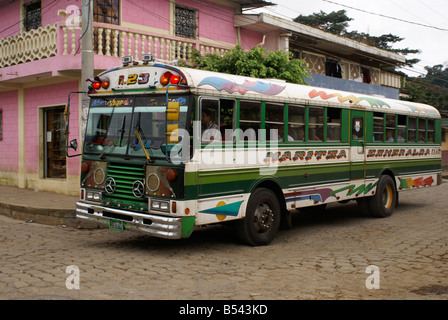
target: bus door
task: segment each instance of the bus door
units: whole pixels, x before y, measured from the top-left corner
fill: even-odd
[[[351,110],[350,115],[350,158],[350,180],[364,180],[365,178],[366,145],[366,112],[359,110]]]

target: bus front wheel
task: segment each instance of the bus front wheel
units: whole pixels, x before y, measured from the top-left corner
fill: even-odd
[[[376,194],[370,198],[370,208],[372,216],[376,217],[383,218],[391,216],[393,212],[397,202],[397,193],[393,179],[393,178],[388,175],[382,175],[378,182]]]
[[[278,231],[281,218],[281,210],[278,199],[275,193],[268,189],[264,188],[259,188],[252,193],[247,204],[246,215],[244,219],[238,221],[237,228],[238,236],[243,243],[254,246],[266,245],[272,242]]]

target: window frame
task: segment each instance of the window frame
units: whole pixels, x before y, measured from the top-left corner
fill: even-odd
[[[173,29],[174,36],[187,39],[191,39],[196,40],[198,37],[198,11],[197,9],[181,5],[175,4],[174,13],[174,31]],[[182,31],[177,28],[181,26],[181,25],[177,23],[181,23],[177,13],[178,10],[190,11],[194,16],[194,26],[190,27],[190,29],[194,29],[194,37],[192,34],[190,35],[186,33],[180,32]]]

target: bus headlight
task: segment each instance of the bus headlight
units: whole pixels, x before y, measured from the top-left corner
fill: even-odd
[[[101,201],[101,193],[99,192],[87,191],[86,196],[86,200],[89,201]]]
[[[169,212],[169,201],[157,200],[151,200],[151,204],[150,208],[153,210],[160,211]]]

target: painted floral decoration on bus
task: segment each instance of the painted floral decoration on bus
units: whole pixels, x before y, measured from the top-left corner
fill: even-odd
[[[318,91],[314,89],[313,89],[308,94],[311,99],[318,97],[319,97],[323,100],[327,100],[332,98],[337,97],[339,102],[342,103],[348,101],[354,104],[358,104],[359,102],[364,101],[368,102],[372,107],[376,107],[381,108],[385,107],[390,108],[390,105],[383,101],[382,100],[370,97],[357,97],[353,95],[345,96],[343,96],[339,93],[335,93],[329,94],[324,91]]]
[[[209,85],[212,86],[218,90],[225,90],[230,93],[233,93],[237,92],[243,95],[249,91],[253,91],[261,94],[270,95],[277,95],[285,89],[285,86],[281,86],[276,84],[259,81],[253,81],[245,80],[242,84],[238,84],[232,81],[219,77],[206,77],[199,83],[198,87],[205,85]]]

